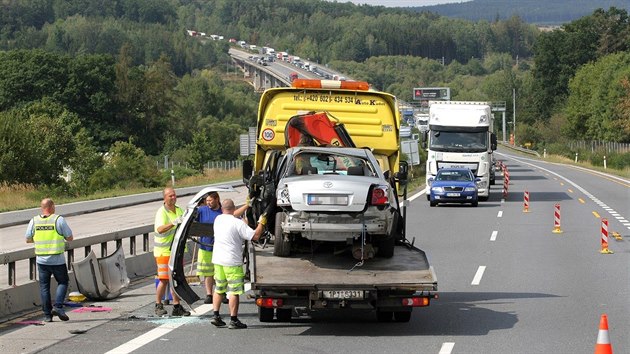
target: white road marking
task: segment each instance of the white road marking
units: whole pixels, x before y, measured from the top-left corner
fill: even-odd
[[[181,321],[172,323],[164,324],[117,347],[105,353],[108,354],[126,354],[138,349],[147,344],[167,334],[185,324],[187,322]],[[204,304],[194,309],[194,313],[189,317],[198,317],[212,310],[212,305],[208,304]]]
[[[499,211],[497,215],[498,218],[501,218],[502,217],[503,211]]]
[[[490,241],[495,241],[497,237],[498,231],[493,231],[491,235]]]
[[[507,156],[517,161],[550,173],[564,180],[568,183],[572,185],[581,192],[598,205],[611,214],[616,212],[615,210],[609,207],[589,192],[571,180],[555,172],[551,171],[539,166],[529,162],[526,162],[525,160],[538,162],[535,160],[498,153],[496,153],[500,155]],[[590,173],[602,176],[604,178],[611,180],[615,180],[622,183],[624,185],[630,184],[630,180],[627,180],[622,178],[597,171],[591,170],[577,166],[569,166],[569,167],[577,169],[586,171]],[[623,224],[629,229],[630,229],[630,226]],[[557,164],[553,163],[549,162],[551,164]],[[592,212],[595,214],[597,212]]]
[[[439,354],[450,354],[452,351],[455,343],[453,342],[445,342],[444,344],[443,342],[441,349],[440,348]]]
[[[471,285],[479,285],[482,277],[485,271],[486,267],[487,266],[479,266],[479,267],[471,283]]]
[[[407,199],[410,202],[423,195],[424,194],[426,194],[428,190],[426,188],[412,196]]]

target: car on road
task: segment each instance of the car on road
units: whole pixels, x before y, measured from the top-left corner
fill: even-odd
[[[471,170],[466,168],[444,168],[437,171],[435,178],[429,178],[429,196],[430,206],[433,207],[441,203],[471,203],[473,207],[477,207],[478,203],[478,189],[476,183],[481,180],[475,177]]]

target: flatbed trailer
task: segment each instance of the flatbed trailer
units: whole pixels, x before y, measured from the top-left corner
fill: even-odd
[[[273,247],[260,248],[260,246],[248,247],[249,254],[248,271],[261,322],[272,321],[275,315],[278,321],[288,321],[297,313],[337,309],[360,309],[376,311],[377,321],[386,322],[393,320],[400,322],[408,322],[413,308],[428,306],[432,298],[437,298],[437,278],[423,251],[408,244],[396,246],[393,258],[373,258],[362,262],[352,258],[348,253],[318,252],[296,254],[289,257],[277,257],[273,255]]]

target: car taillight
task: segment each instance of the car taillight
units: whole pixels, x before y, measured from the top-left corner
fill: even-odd
[[[388,195],[386,187],[380,186],[375,186],[372,188],[371,197],[371,205],[384,205],[388,204]]]
[[[282,299],[270,298],[257,298],[256,301],[256,305],[260,307],[269,308],[283,307],[283,301]]]

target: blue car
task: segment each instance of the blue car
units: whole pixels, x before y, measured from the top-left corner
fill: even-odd
[[[474,176],[470,169],[464,168],[445,168],[439,170],[434,178],[429,179],[430,197],[429,199],[431,208],[435,206],[439,203],[471,203],[473,207],[477,207],[478,203],[478,192],[476,183],[481,180]]]

